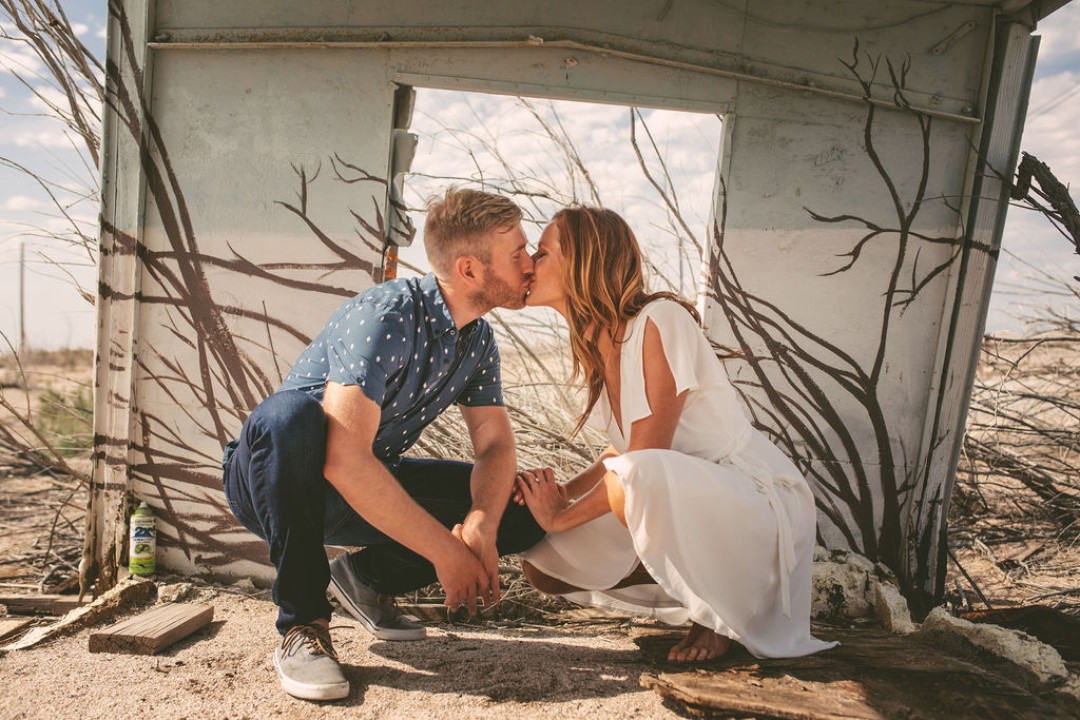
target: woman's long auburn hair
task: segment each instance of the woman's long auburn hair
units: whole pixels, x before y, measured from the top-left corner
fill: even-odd
[[[650,301],[663,298],[679,302],[700,324],[700,317],[693,305],[672,292],[648,293],[645,288],[640,247],[634,234],[624,219],[612,210],[586,206],[571,206],[556,213],[551,221],[556,227],[563,259],[563,282],[567,297],[566,306],[573,363],[573,379],[584,376],[588,393],[587,403],[573,430],[575,435],[581,429],[599,398],[604,385],[604,363],[597,343],[605,334],[616,347],[625,340],[617,337],[620,325],[639,314]]]

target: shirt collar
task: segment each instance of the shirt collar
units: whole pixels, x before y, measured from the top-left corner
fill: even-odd
[[[429,273],[420,280],[420,285],[423,295],[425,307],[428,316],[431,320],[430,329],[434,336],[438,337],[452,330],[456,330],[456,325],[433,272]]]

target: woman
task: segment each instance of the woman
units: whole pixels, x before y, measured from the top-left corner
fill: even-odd
[[[520,472],[517,484],[519,502],[526,503],[548,536],[522,556],[526,575],[540,591],[562,594],[573,600],[648,615],[672,624],[693,623],[687,636],[670,650],[669,659],[678,662],[708,660],[725,653],[734,639],[758,657],[796,657],[832,647],[809,633],[811,571],[816,522],[813,494],[793,463],[750,425],[721,364],[699,326],[697,312],[671,293],[645,293],[640,250],[627,222],[610,210],[575,206],[558,212],[544,232],[534,259],[534,280],[526,304],[555,308],[568,322],[575,374],[584,374],[589,401],[575,431],[591,418],[607,430],[612,444],[592,466],[561,486],[548,468]]]

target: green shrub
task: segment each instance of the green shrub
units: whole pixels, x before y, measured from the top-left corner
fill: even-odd
[[[75,455],[92,446],[93,394],[89,387],[77,387],[67,392],[59,391],[49,388],[44,391],[39,399],[36,417],[36,427],[50,442],[59,455],[66,456]]]

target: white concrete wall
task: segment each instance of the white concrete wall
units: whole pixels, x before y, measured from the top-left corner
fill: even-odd
[[[909,230],[937,238],[959,238],[972,179],[970,146],[978,143],[995,17],[993,1],[936,6],[914,1],[812,0],[768,4],[727,1],[497,3],[453,4],[419,0],[389,3],[273,0],[252,4],[196,0],[160,0],[144,18],[148,31],[127,41],[150,57],[144,83],[161,140],[153,142],[150,166],[171,169],[176,184],[153,185],[120,177],[117,199],[145,192],[145,216],[134,229],[152,262],[138,266],[143,301],[137,304],[131,344],[102,339],[102,349],[137,367],[130,404],[136,418],[129,431],[116,421],[101,429],[113,447],[129,442],[135,492],[165,510],[169,566],[226,573],[249,572],[261,549],[233,524],[220,496],[217,457],[253,402],[266,393],[343,295],[302,286],[305,281],[358,292],[378,277],[379,253],[356,234],[360,219],[376,226],[386,190],[374,182],[344,183],[335,178],[333,157],[385,178],[394,83],[723,112],[727,137],[722,161],[725,279],[776,308],[782,324],[748,332],[737,312],[712,299],[706,321],[715,338],[764,355],[764,362],[732,367],[750,402],[780,400],[785,411],[755,414],[804,465],[820,497],[822,537],[897,562],[904,499],[930,457],[925,428],[940,404],[941,342],[954,301],[956,247],[912,238],[898,267],[899,234],[887,231],[869,243],[849,271],[833,275],[867,231],[861,221],[822,223],[810,214],[856,216],[886,229],[900,227],[887,182],[870,162],[864,132],[869,110],[858,78],[844,66],[858,37],[861,74],[868,79],[871,59],[881,61],[870,90],[877,101],[871,137],[906,214],[919,194],[924,144],[918,117],[931,120],[925,201]],[[327,274],[321,264],[335,260],[308,225],[279,202],[298,203],[299,168],[310,174],[322,170],[308,188],[308,216],[319,230],[357,256],[343,271]],[[900,291],[942,266],[909,306],[886,313],[883,295],[897,266]],[[909,64],[905,96],[919,115],[896,111],[886,59]],[[785,345],[805,347],[806,376],[785,375]],[[190,340],[190,301],[210,316],[196,342]],[[130,158],[136,135],[119,129],[115,153]],[[240,257],[269,266],[270,280],[236,263]],[[166,216],[185,207],[191,230]],[[105,263],[102,282],[115,285],[117,269]],[[988,291],[984,277],[964,291],[980,296]],[[185,269],[174,283],[157,268]],[[124,43],[114,20],[114,56]],[[117,487],[117,456],[112,454],[110,481]],[[961,387],[946,402],[967,401]],[[881,467],[890,453],[896,467]]]

